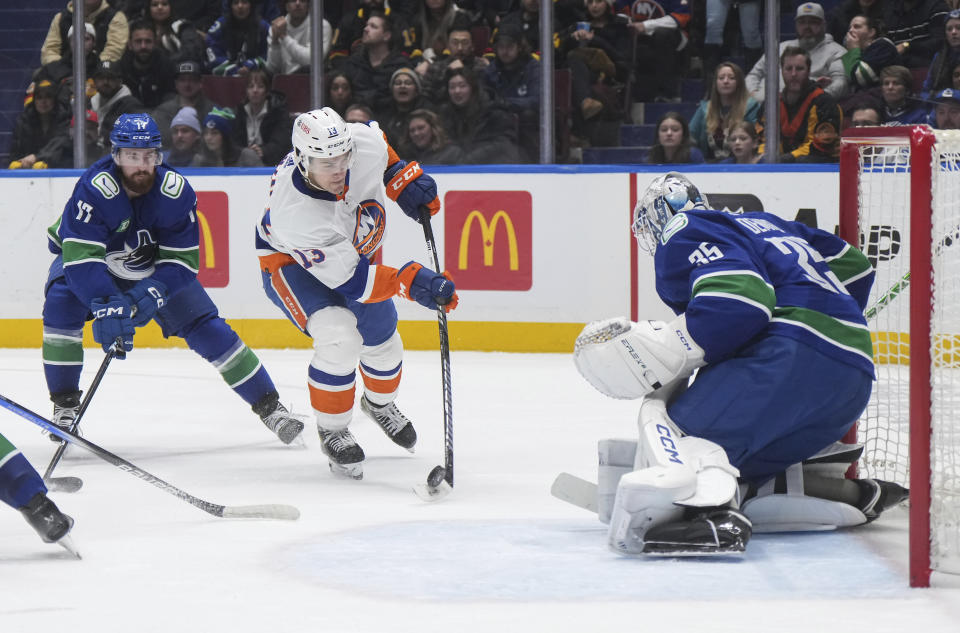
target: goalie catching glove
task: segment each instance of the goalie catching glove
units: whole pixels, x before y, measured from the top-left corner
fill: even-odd
[[[695,369],[704,365],[704,352],[691,337],[686,327],[685,316],[681,315],[669,323],[653,320],[634,323],[623,317],[589,323],[577,338],[574,353],[574,362],[579,372],[592,386],[605,395],[619,399],[634,399],[639,398],[679,380],[688,378]]]
[[[400,159],[384,171],[384,182],[388,197],[397,203],[406,215],[420,223],[420,206],[428,207],[431,216],[436,214],[440,208],[440,203],[437,193],[436,183],[432,177],[424,173],[419,163],[415,161],[408,163]]]
[[[428,308],[434,309],[441,306],[447,313],[456,308],[459,300],[452,280],[447,273],[439,274],[427,268],[416,262],[410,261],[399,270],[397,277],[399,282],[398,294]]]

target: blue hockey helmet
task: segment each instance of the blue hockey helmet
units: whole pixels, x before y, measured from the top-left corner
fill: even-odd
[[[657,178],[650,184],[637,203],[634,210],[632,229],[641,249],[653,254],[661,239],[664,227],[676,214],[692,209],[707,209],[709,204],[707,199],[689,179],[677,172],[670,172]]]
[[[154,148],[159,149],[162,143],[160,130],[155,121],[148,114],[139,113],[137,114],[122,114],[117,118],[110,135],[111,146],[115,150],[121,148],[136,148],[143,149]]]

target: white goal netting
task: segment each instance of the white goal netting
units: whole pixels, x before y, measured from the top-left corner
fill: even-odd
[[[929,308],[925,316],[931,325],[929,375],[925,380],[931,390],[930,425],[930,563],[932,569],[960,574],[960,132],[937,131],[931,163],[931,178],[925,178],[920,168],[911,169],[911,139],[904,137],[859,139],[859,219],[860,247],[874,264],[877,274],[866,315],[873,335],[878,379],[865,414],[858,424],[858,440],[866,445],[859,476],[874,477],[910,486],[911,463],[910,398],[910,373],[911,349],[922,342],[910,340],[910,296],[921,290],[911,283],[910,265],[911,207],[911,187],[929,187],[932,194],[932,278]],[[840,186],[856,185],[848,181]]]

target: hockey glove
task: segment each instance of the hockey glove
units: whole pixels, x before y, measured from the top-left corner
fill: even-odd
[[[94,340],[101,345],[104,351],[108,351],[118,337],[122,339],[124,350],[128,352],[133,350],[133,338],[135,329],[131,316],[131,305],[126,297],[114,295],[106,298],[96,299],[90,304],[94,319],[92,328]]]
[[[398,273],[398,279],[400,283],[399,294],[404,297],[432,309],[442,306],[445,312],[449,312],[456,308],[459,300],[453,281],[446,273],[440,275],[418,263],[411,261],[402,267]]]
[[[384,174],[384,181],[388,197],[397,203],[406,215],[419,222],[420,218],[419,207],[423,205],[429,207],[431,216],[436,214],[440,208],[440,203],[437,193],[436,183],[432,177],[424,173],[418,162],[414,161],[409,163],[401,160],[388,167]]]
[[[123,296],[129,301],[133,309],[131,318],[135,328],[145,325],[153,319],[157,312],[166,302],[167,290],[164,284],[154,279],[148,278],[142,280],[125,292]]]

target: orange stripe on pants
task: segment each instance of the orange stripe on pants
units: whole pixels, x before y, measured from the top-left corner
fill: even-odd
[[[389,379],[381,379],[370,376],[364,372],[361,367],[361,374],[365,387],[369,390],[375,393],[387,394],[391,394],[397,391],[401,380],[402,370],[393,378]]]
[[[313,409],[319,412],[333,415],[348,412],[353,408],[355,396],[355,384],[348,389],[341,391],[329,391],[318,388],[312,385],[308,385],[311,404]]]
[[[282,269],[278,269],[271,273],[271,285],[283,303],[291,317],[301,330],[307,332],[307,315],[304,313],[283,276]]]

